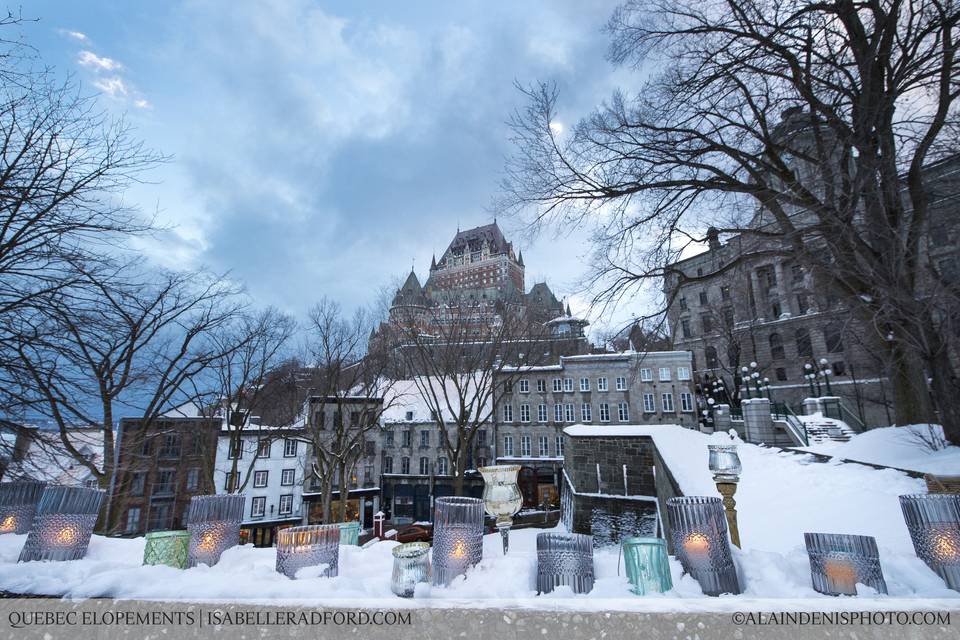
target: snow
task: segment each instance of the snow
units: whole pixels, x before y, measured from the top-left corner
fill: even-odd
[[[854,436],[847,442],[824,442],[803,450],[832,456],[836,458],[894,467],[905,470],[942,475],[960,475],[960,447],[948,445],[938,451],[934,451],[921,445],[917,436],[927,437],[928,424],[890,427],[872,429]],[[938,425],[928,425],[939,439],[943,439],[942,428]]]
[[[629,590],[616,545],[595,550],[595,587],[590,594],[574,595],[567,588],[539,597],[535,590],[537,528],[512,530],[509,556],[502,556],[499,534],[485,535],[483,561],[447,589],[421,584],[414,599],[399,599],[390,592],[393,541],[376,542],[367,548],[341,546],[338,578],[321,578],[310,573],[295,581],[275,572],[275,550],[247,545],[227,550],[217,565],[180,571],[164,566],[141,566],[144,540],[93,537],[87,557],[79,561],[15,563],[26,536],[0,535],[0,589],[13,592],[59,595],[75,598],[101,597],[202,601],[235,601],[334,606],[508,608],[598,611],[795,611],[953,609],[960,607],[960,594],[951,590],[915,556],[898,504],[897,495],[923,491],[923,482],[900,472],[838,462],[818,463],[816,457],[738,442],[743,471],[736,498],[743,549],[732,548],[746,592],[742,596],[705,597],[692,577],[683,576],[678,561],[670,559],[674,588],[670,593],[636,597]],[[862,586],[858,598],[822,596],[813,591],[802,537],[805,531],[875,535],[890,595],[871,594]],[[650,434],[682,489],[689,495],[718,495],[707,470],[707,443],[730,442],[729,434],[708,435],[674,426],[602,427]]]

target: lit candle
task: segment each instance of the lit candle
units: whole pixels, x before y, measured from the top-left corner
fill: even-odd
[[[960,560],[960,541],[956,535],[949,531],[939,531],[934,533],[932,546],[933,554],[940,562],[954,563]]]
[[[198,546],[200,550],[205,551],[211,551],[215,548],[216,542],[216,538],[212,532],[206,532],[201,538],[200,544]]]
[[[849,560],[839,559],[825,559],[823,563],[824,573],[828,581],[829,586],[832,592],[840,594],[856,595],[857,570]]]
[[[77,533],[73,527],[65,527],[57,532],[54,542],[57,544],[67,546],[74,544],[76,540]]]
[[[463,558],[466,553],[466,545],[465,540],[459,539],[454,542],[453,547],[451,551],[451,557],[458,558]]]
[[[708,537],[704,534],[699,532],[689,534],[682,545],[691,563],[701,564],[709,561],[710,546]]]
[[[5,533],[15,531],[16,527],[16,519],[14,515],[8,515],[3,521],[0,525],[0,532]]]

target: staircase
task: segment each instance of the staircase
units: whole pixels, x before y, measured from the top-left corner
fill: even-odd
[[[809,445],[821,444],[827,442],[847,442],[856,432],[843,421],[823,417],[816,415],[814,416],[805,416],[801,417],[806,428]]]

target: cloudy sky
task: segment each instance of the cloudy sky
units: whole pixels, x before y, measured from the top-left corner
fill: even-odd
[[[25,5],[23,14],[40,20],[24,28],[27,39],[58,71],[71,72],[112,111],[126,116],[149,145],[174,158],[129,195],[146,210],[158,210],[173,230],[144,248],[152,258],[167,266],[203,266],[232,272],[258,301],[299,313],[320,295],[329,295],[349,307],[370,302],[377,288],[405,275],[413,262],[422,280],[433,252],[442,252],[456,230],[490,222],[490,205],[510,149],[505,122],[512,110],[524,104],[513,83],[555,80],[562,92],[560,123],[582,115],[632,78],[605,61],[606,38],[601,29],[615,2],[313,2],[309,0],[132,3],[111,1],[59,2],[40,0]],[[521,238],[515,221],[499,221],[524,250],[529,285],[545,278],[559,295],[576,294],[587,248],[582,234]]]

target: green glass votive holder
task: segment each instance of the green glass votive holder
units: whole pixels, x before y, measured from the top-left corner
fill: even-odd
[[[359,545],[359,540],[360,524],[356,521],[349,522],[337,523],[340,529],[340,545],[350,545],[355,546]]]
[[[629,537],[622,540],[622,545],[626,571],[628,580],[632,586],[631,590],[634,594],[643,595],[654,592],[666,592],[673,588],[665,540],[660,538],[642,537]]]
[[[144,553],[143,565],[165,565],[180,569],[186,569],[188,561],[190,538],[190,533],[186,531],[159,531],[145,534],[146,542]]]

